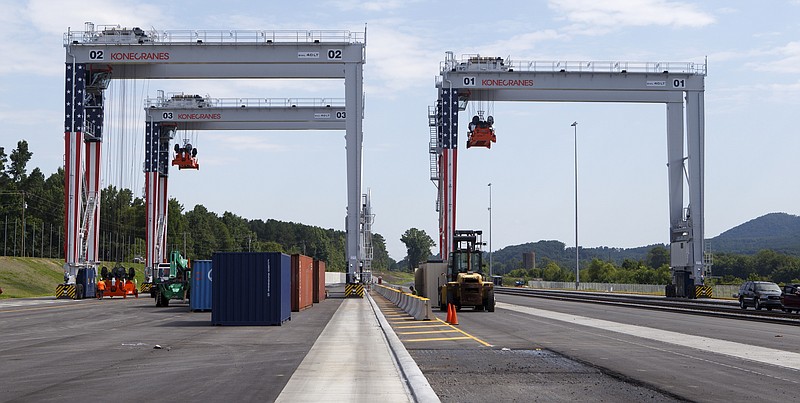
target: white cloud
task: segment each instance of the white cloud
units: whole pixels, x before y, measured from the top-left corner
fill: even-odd
[[[21,73],[54,76],[63,74],[64,53],[63,44],[63,35],[67,30],[82,31],[86,21],[93,21],[99,24],[120,24],[124,26],[139,26],[146,28],[164,21],[157,6],[139,3],[133,3],[116,0],[110,0],[98,3],[74,3],[46,0],[33,0],[26,2],[7,1],[0,1],[0,5],[4,12],[0,19],[0,23],[4,28],[4,41],[0,42],[0,53],[6,55],[14,55],[14,63],[4,63],[0,68],[0,74]]]
[[[370,1],[352,0],[337,0],[330,3],[342,10],[348,11],[355,10],[361,10],[373,12],[383,12],[391,10],[396,10],[418,1],[402,0],[374,0]]]
[[[436,42],[420,35],[413,35],[391,27],[404,25],[400,23],[381,23],[371,25],[368,32],[367,55],[367,64],[365,68],[369,78],[366,85],[372,88],[369,93],[374,95],[395,97],[391,94],[404,90],[426,88],[432,88],[434,77],[439,73],[438,68],[439,63],[444,57],[443,51],[435,47]]]
[[[119,0],[107,0],[95,3],[55,1],[47,0],[30,0],[24,10],[27,20],[39,31],[44,33],[62,35],[68,28],[79,31],[83,30],[85,22],[90,21],[98,25],[109,24],[132,28],[136,26],[147,29],[154,25],[159,25],[169,21],[161,16],[161,7],[141,2],[130,2]]]
[[[771,56],[775,56],[777,60],[763,60],[746,64],[747,67],[757,71],[794,74],[800,73],[800,41],[790,42],[783,46],[768,50],[762,53]]]
[[[538,31],[517,35],[510,38],[493,43],[483,47],[486,50],[490,51],[493,49],[501,49],[508,54],[502,55],[494,55],[502,57],[512,55],[518,59],[530,58],[525,54],[531,54],[539,43],[546,41],[552,41],[561,39],[566,36],[554,30],[550,30]],[[480,53],[488,53],[482,50]],[[536,57],[529,57],[532,59]]]
[[[550,8],[564,15],[565,19],[575,24],[571,29],[577,30],[583,33],[604,32],[628,26],[648,26],[652,25],[676,27],[703,27],[716,22],[713,16],[700,10],[694,5],[683,2],[663,0],[607,0],[603,1],[589,0],[549,0]]]

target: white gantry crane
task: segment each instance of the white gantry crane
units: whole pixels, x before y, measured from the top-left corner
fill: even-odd
[[[98,257],[101,161],[101,149],[103,137],[104,93],[111,79],[344,79],[345,105],[343,115],[345,129],[348,214],[346,218],[348,279],[353,279],[361,256],[359,237],[362,158],[363,68],[366,58],[366,32],[323,30],[276,31],[262,30],[209,30],[145,31],[138,28],[102,27],[98,29],[88,22],[83,31],[69,31],[63,36],[66,50],[65,105],[65,282],[57,288],[57,293],[77,298],[94,295],[94,279]],[[150,268],[159,262],[147,261]]]
[[[571,102],[665,103],[667,114],[667,139],[672,286],[666,290],[668,295],[692,298],[703,286],[706,270],[704,247],[704,82],[706,71],[706,63],[672,62],[527,61],[514,61],[502,58],[466,55],[457,61],[452,53],[448,51],[436,81],[439,95],[436,105],[429,108],[431,178],[438,190],[436,207],[439,214],[440,255],[446,258],[451,250],[456,227],[456,177],[458,134],[458,114],[469,101]],[[688,204],[684,205],[684,182],[688,182]]]

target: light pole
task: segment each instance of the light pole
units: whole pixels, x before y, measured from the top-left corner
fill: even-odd
[[[489,205],[488,209],[489,213],[489,276],[494,282],[493,278],[492,263],[492,210],[491,206],[492,204],[492,200],[491,183],[488,184],[489,194]]]
[[[578,231],[578,174],[577,151],[577,127],[578,123],[575,120],[571,125],[574,129],[574,161],[575,183],[575,235],[576,257],[576,281],[575,286],[577,291],[579,287],[579,273],[580,269],[579,262],[579,254]]]

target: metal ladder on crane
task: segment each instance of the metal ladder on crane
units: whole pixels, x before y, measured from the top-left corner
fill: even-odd
[[[93,229],[94,219],[94,215],[97,203],[97,193],[92,194],[85,192],[86,203],[80,232],[81,236],[81,252],[79,260],[88,261],[88,238],[89,230]]]
[[[157,225],[157,233],[156,250],[156,254],[155,258],[156,262],[153,263],[153,268],[157,267],[159,263],[160,263],[164,260],[165,252],[161,248],[164,235],[166,229],[165,226],[165,221],[163,216],[159,218]]]
[[[441,147],[439,143],[438,124],[437,114],[435,106],[429,106],[428,109],[428,120],[430,135],[429,148],[430,160],[430,179],[438,188],[438,182],[440,178],[438,158],[441,152]]]
[[[428,122],[430,134],[429,151],[430,179],[437,188],[438,190],[440,177],[439,164],[439,157],[441,154],[441,145],[439,142],[438,121],[437,110],[436,106],[428,106]],[[436,208],[436,212],[440,211],[441,199],[441,192],[437,191]]]
[[[374,215],[371,210],[371,193],[368,189],[368,193],[362,195],[362,216],[361,221],[362,227],[363,259],[362,275],[361,279],[363,283],[367,284],[371,283],[372,268],[371,264],[374,257],[374,250],[372,240],[372,225],[374,221]]]

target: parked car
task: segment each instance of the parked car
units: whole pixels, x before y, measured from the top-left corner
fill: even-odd
[[[791,313],[793,310],[800,313],[800,284],[793,284],[789,285],[785,285],[783,288],[783,292],[780,297],[784,312]]]
[[[777,283],[761,281],[747,281],[741,287],[737,295],[741,309],[745,309],[749,306],[753,306],[757,311],[765,308],[770,311],[774,308],[780,309],[783,307],[781,303],[781,290]]]

